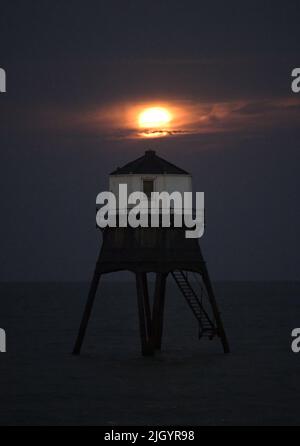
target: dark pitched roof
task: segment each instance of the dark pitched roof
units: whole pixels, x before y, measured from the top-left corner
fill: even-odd
[[[120,168],[118,168],[109,175],[113,175],[140,174],[174,174],[189,175],[189,173],[156,155],[156,152],[151,150],[147,150],[143,156],[131,162]]]

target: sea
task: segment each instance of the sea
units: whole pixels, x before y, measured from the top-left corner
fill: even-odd
[[[140,346],[136,290],[134,282],[108,281],[101,283],[86,336],[81,356],[75,357],[71,355],[88,291],[89,283],[0,283],[0,327],[6,331],[6,353],[0,353],[0,426],[48,426],[91,425],[112,427],[124,426],[235,426],[300,425],[300,354],[293,353],[291,331],[300,326],[300,282],[215,282],[214,288],[231,348],[229,356],[224,354],[219,340],[199,340],[197,322],[175,284],[169,279],[166,298],[165,321],[162,350],[153,357],[141,357]]]

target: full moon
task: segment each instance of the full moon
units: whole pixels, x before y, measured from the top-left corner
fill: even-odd
[[[170,112],[166,109],[162,107],[152,107],[146,109],[140,113],[138,120],[140,128],[147,129],[163,130],[170,122],[172,118]]]

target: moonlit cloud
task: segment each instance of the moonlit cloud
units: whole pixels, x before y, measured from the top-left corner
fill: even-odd
[[[299,121],[300,111],[300,99],[296,98],[264,100],[242,100],[214,103],[200,103],[188,100],[174,101],[163,101],[159,102],[143,101],[135,103],[122,103],[109,105],[91,112],[82,120],[81,125],[87,126],[94,131],[98,131],[109,139],[146,139],[150,137],[182,137],[186,135],[199,135],[215,133],[232,133],[244,131],[254,131],[260,128],[270,129],[280,124],[284,126],[295,123]],[[172,120],[166,129],[151,129],[146,133],[141,131],[138,124],[138,116],[142,110],[153,105],[157,105],[167,108],[172,116]]]
[[[300,98],[291,96],[287,98],[265,99],[245,99],[225,101],[173,100],[157,101],[153,100],[113,102],[100,106],[85,106],[80,108],[52,107],[43,108],[39,107],[34,108],[25,120],[20,118],[25,114],[21,108],[13,112],[14,121],[7,112],[7,128],[11,122],[23,129],[46,133],[55,131],[56,134],[69,134],[87,137],[99,137],[109,140],[146,140],[150,138],[185,138],[189,136],[218,135],[229,134],[233,136],[239,134],[255,135],[261,131],[298,127],[300,115]],[[141,130],[138,120],[141,111],[154,105],[164,107],[170,111],[172,119],[166,128]]]

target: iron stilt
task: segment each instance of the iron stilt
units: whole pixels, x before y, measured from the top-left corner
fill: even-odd
[[[202,260],[202,278],[207,291],[208,296],[212,309],[215,319],[218,331],[218,334],[221,340],[223,346],[224,352],[226,354],[230,353],[230,349],[229,344],[224,328],[221,316],[218,308],[213,289],[212,285],[206,265],[206,263]]]
[[[153,344],[156,350],[161,350],[163,329],[164,316],[165,298],[166,284],[167,274],[163,273],[157,273],[156,276],[155,292],[154,299],[153,307],[152,326],[152,334]]]
[[[136,273],[137,298],[138,307],[139,321],[141,344],[142,356],[150,356],[154,354],[153,346],[151,340],[148,336],[147,319],[145,308],[145,295],[144,291],[145,287],[143,275],[142,273]]]
[[[74,355],[80,355],[81,349],[84,339],[86,332],[87,327],[90,317],[95,299],[100,279],[101,275],[98,271],[98,265],[97,263],[93,278],[90,288],[88,297],[86,305],[81,323],[78,335],[73,352]]]

